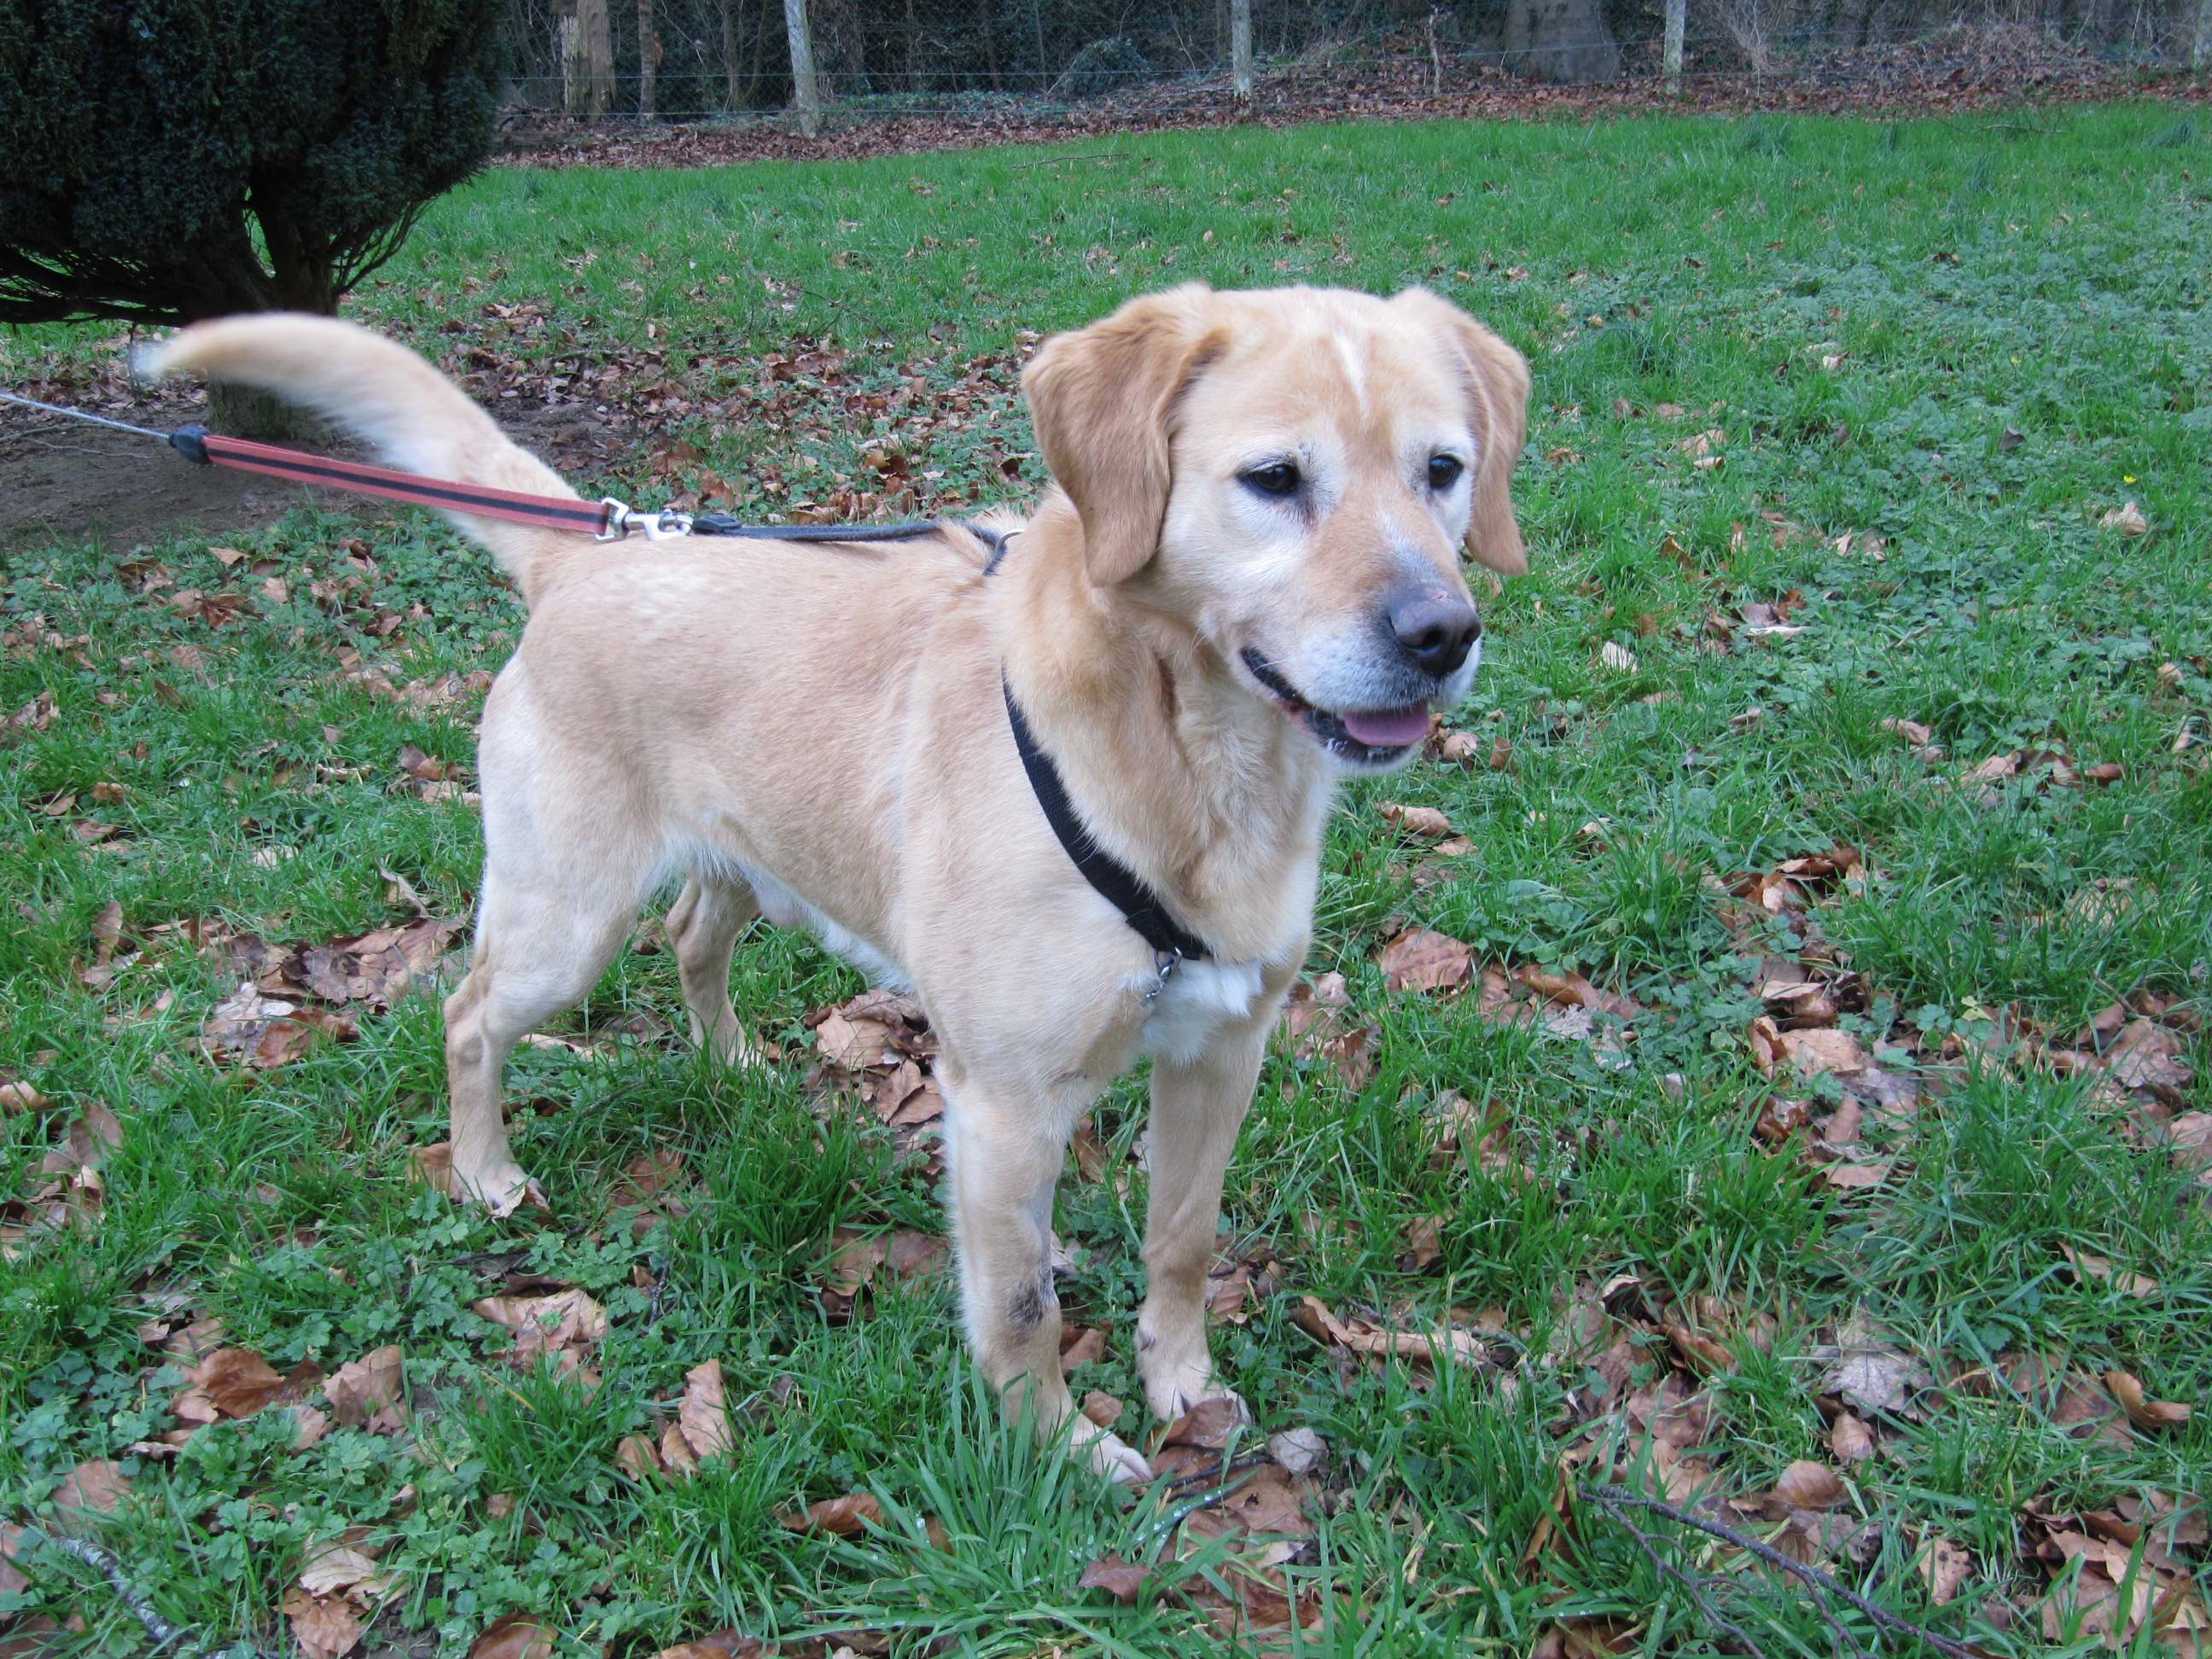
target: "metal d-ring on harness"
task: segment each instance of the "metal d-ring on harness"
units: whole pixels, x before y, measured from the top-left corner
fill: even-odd
[[[641,513],[611,495],[591,503],[574,497],[543,496],[435,478],[232,438],[193,424],[167,433],[2,392],[1,400],[163,441],[193,462],[290,478],[428,507],[589,535],[601,543],[621,540],[635,531],[656,542],[690,535],[805,543],[867,543],[909,539],[939,532],[945,526],[935,520],[878,526],[748,525],[722,514]],[[1005,705],[1024,769],[1050,828],[1079,871],[1154,950],[1157,979],[1145,999],[1149,1006],[1165,988],[1179,962],[1206,960],[1212,953],[1205,943],[1177,923],[1160,896],[1141,878],[1097,845],[1070,800],[1054,761],[1040,746],[1002,675]],[[963,526],[990,547],[983,574],[995,574],[1018,531],[1006,531],[969,521]]]

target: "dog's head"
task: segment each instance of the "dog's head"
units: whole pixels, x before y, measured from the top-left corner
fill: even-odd
[[[1508,484],[1523,441],[1528,374],[1521,356],[1456,307],[1419,288],[1387,301],[1350,291],[1302,289],[1218,294],[1195,284],[1132,301],[1097,325],[1049,340],[1024,375],[1043,457],[1080,516],[1088,579],[1188,619],[1254,695],[1271,701],[1350,770],[1381,771],[1409,759],[1425,733],[1430,708],[1457,702],[1470,685],[1480,655],[1480,617],[1460,568],[1460,549],[1504,574],[1527,568]]]

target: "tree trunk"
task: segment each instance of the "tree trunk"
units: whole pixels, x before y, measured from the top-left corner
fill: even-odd
[[[799,115],[801,134],[811,138],[819,134],[821,107],[807,14],[807,0],[783,0],[793,85],[793,107]]]
[[[720,0],[720,46],[726,88],[726,109],[732,112],[742,107],[732,0]]]
[[[1516,75],[1553,82],[1586,83],[1613,80],[1620,72],[1620,53],[1605,23],[1598,0],[1513,0],[1508,12],[1503,43],[1504,67]]]
[[[2212,64],[2212,0],[2197,0],[2191,52],[2191,65],[2201,70]]]
[[[583,113],[586,108],[587,70],[576,0],[565,0],[557,19],[562,71],[563,110],[571,116]]]
[[[327,441],[331,431],[313,412],[283,400],[260,388],[232,382],[210,381],[208,386],[210,428],[228,435],[260,442],[290,444]]]
[[[1000,72],[996,49],[994,20],[995,0],[976,0],[988,83],[994,91],[1001,86]]]
[[[639,112],[641,123],[650,123],[655,117],[657,71],[663,52],[654,23],[653,0],[637,0],[640,61],[640,93]]]
[[[1235,100],[1239,106],[1249,104],[1252,89],[1252,25],[1250,0],[1231,0],[1231,69],[1232,91]]]
[[[1682,89],[1682,69],[1686,0],[1665,0],[1663,52],[1662,64],[1667,96],[1680,97]]]
[[[613,52],[611,16],[608,0],[578,0],[577,21],[585,87],[585,112],[603,116],[611,107],[613,81]]]

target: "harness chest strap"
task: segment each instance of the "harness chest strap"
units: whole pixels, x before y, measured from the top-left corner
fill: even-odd
[[[1206,944],[1179,924],[1158,894],[1140,877],[1097,845],[1069,799],[1055,764],[1040,745],[1002,675],[1002,690],[1017,748],[1033,792],[1057,840],[1089,884],[1120,911],[1129,926],[1152,945],[1160,960],[1163,982],[1176,961],[1207,959],[1212,954]]]

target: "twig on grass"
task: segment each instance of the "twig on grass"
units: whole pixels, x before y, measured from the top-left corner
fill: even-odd
[[[1747,1633],[1723,1616],[1705,1595],[1699,1581],[1694,1574],[1666,1560],[1656,1549],[1650,1536],[1617,1511],[1607,1509],[1613,1520],[1629,1533],[1662,1577],[1679,1580],[1699,1610],[1711,1625],[1741,1643],[1754,1659],[1766,1659],[1765,1654]],[[1846,1644],[1856,1659],[1856,1650]]]
[[[1263,1451],[1231,1462],[1218,1463],[1213,1467],[1195,1470],[1169,1480],[1168,1490],[1172,1493],[1184,1487],[1212,1480],[1225,1480],[1229,1475],[1252,1468],[1272,1461],[1271,1455]],[[1227,1494],[1224,1492],[1209,1495],[1214,1501]]]
[[[85,1540],[48,1534],[47,1540],[57,1549],[99,1571],[131,1613],[137,1618],[158,1647],[167,1646],[184,1635],[185,1632],[163,1617],[148,1597],[133,1585],[120,1561],[112,1553]]]
[[[1092,161],[1107,161],[1126,159],[1130,153],[1119,151],[1086,153],[1082,155],[1049,157],[1027,161],[1009,163],[1009,170],[1025,170],[1032,167]]]
[[[1820,1590],[1841,1600],[1886,1628],[1923,1641],[1948,1659],[1978,1659],[1973,1650],[1877,1606],[1821,1570],[1799,1561],[1733,1528],[1700,1518],[1673,1505],[1618,1486],[1577,1485],[1576,1491],[1626,1526],[1619,1509],[1625,1506],[1644,1509],[1729,1543],[1795,1576]]]

